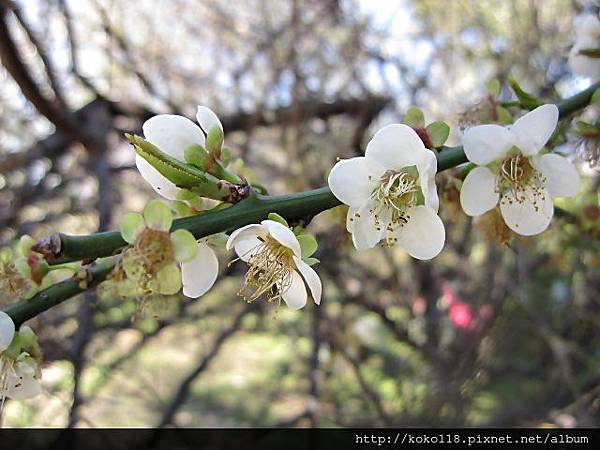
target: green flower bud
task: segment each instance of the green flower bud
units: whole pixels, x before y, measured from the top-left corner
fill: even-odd
[[[282,224],[283,225],[287,227],[289,227],[287,220],[280,215],[276,213],[273,212],[268,214],[268,219]]]

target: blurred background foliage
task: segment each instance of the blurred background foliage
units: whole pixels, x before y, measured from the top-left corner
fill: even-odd
[[[87,293],[30,321],[40,336],[45,354],[44,395],[28,402],[6,402],[2,419],[3,426],[476,426],[599,426],[600,422],[600,286],[598,170],[581,163],[584,185],[578,198],[564,201],[550,230],[533,239],[512,239],[506,246],[495,242],[488,222],[471,220],[459,211],[457,190],[447,175],[437,175],[448,239],[444,252],[432,262],[413,261],[400,250],[380,248],[358,253],[349,244],[342,207],[320,214],[311,225],[320,241],[318,270],[324,282],[323,304],[295,312],[258,301],[250,306],[237,297],[244,265],[229,265],[233,255],[219,253],[223,275],[209,294],[194,302],[178,296],[152,299],[142,311],[135,302]],[[351,0],[249,0],[241,2],[214,0],[38,0],[20,1],[0,0],[0,199],[0,244],[5,247],[24,232],[38,238],[56,231],[80,235],[115,228],[124,212],[140,211],[153,194],[134,168],[132,149],[123,141],[123,132],[140,132],[141,123],[153,114],[169,112],[193,116],[196,104],[206,104],[221,115],[238,170],[266,185],[273,194],[320,187],[336,158],[361,154],[368,139],[382,125],[400,121],[409,104],[422,106],[429,121],[445,120],[453,125],[451,142],[458,143],[460,113],[485,100],[485,81],[515,76],[527,90],[552,101],[586,88],[588,81],[572,76],[566,64],[574,16],[589,4],[568,0],[405,0],[382,2]],[[579,143],[570,138],[561,150],[573,153]]]

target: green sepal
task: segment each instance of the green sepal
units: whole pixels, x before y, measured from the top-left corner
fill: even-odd
[[[316,258],[310,257],[306,258],[302,258],[302,260],[310,266],[312,266],[320,262],[320,260]]]
[[[509,81],[510,88],[512,88],[520,102],[521,106],[526,109],[532,110],[539,106],[540,104],[538,100],[534,95],[523,90],[517,81],[513,77]]]
[[[208,132],[206,138],[206,146],[209,152],[216,158],[220,158],[221,150],[223,145],[224,139],[224,134],[222,129],[218,125],[214,125]]]
[[[120,227],[119,227],[122,238],[128,243],[130,244],[134,243],[137,238],[143,231],[145,227],[145,223],[144,218],[141,214],[134,212],[125,214],[121,220]]]
[[[159,270],[154,279],[150,283],[150,288],[155,292],[165,295],[175,295],[182,287],[182,282],[180,269],[174,264],[168,264]]]
[[[187,188],[201,196],[220,200],[225,195],[221,191],[218,185],[218,179],[206,173],[194,166],[180,161],[166,154],[149,142],[138,136],[134,136],[127,134],[125,136],[134,147],[136,153],[150,164],[162,175],[178,187],[183,188]]]
[[[297,236],[297,238],[300,244],[302,259],[307,258],[313,255],[316,251],[318,247],[318,244],[314,236],[310,234],[304,234]]]
[[[178,229],[170,234],[170,237],[174,252],[176,261],[181,262],[186,262],[196,258],[198,247],[196,239],[190,231],[183,229]]]
[[[599,88],[595,90],[591,98],[590,103],[591,104],[596,103],[600,103],[600,88]]]
[[[407,111],[404,118],[404,123],[412,128],[423,128],[425,125],[425,120],[423,112],[418,108],[414,106],[410,106]]]
[[[289,227],[287,220],[280,215],[276,213],[272,212],[273,213],[269,213],[267,217],[268,219],[282,224],[283,225],[287,227]]]
[[[172,225],[173,219],[171,211],[166,204],[159,200],[156,199],[149,202],[144,209],[143,216],[146,226],[149,228],[160,231],[169,231]]]
[[[493,79],[486,83],[486,89],[489,95],[490,95],[494,98],[496,98],[500,95],[501,91],[501,84],[498,79]]]
[[[184,151],[184,156],[185,162],[189,164],[194,166],[199,169],[204,170],[207,160],[209,157],[208,151],[202,146],[198,144],[193,144],[193,145],[186,147]]]
[[[426,127],[426,131],[431,143],[435,147],[441,147],[445,143],[448,138],[450,132],[450,128],[445,122],[441,121],[433,122]]]
[[[220,159],[222,163],[223,167],[227,167],[229,164],[231,160],[231,150],[227,147],[223,147],[221,151],[221,154]]]
[[[513,119],[512,116],[509,111],[505,108],[499,105],[496,106],[497,121],[499,124],[504,125],[508,125],[513,123]]]
[[[206,242],[213,247],[220,248],[225,248],[229,237],[227,234],[223,233],[217,233],[206,238]]]

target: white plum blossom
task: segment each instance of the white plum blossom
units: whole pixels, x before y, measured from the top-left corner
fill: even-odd
[[[192,145],[198,145],[205,146],[206,135],[212,127],[217,126],[223,130],[221,122],[212,110],[204,106],[198,106],[196,116],[199,126],[184,116],[168,114],[157,115],[145,121],[142,128],[145,139],[168,155],[185,163],[184,153],[186,148]],[[136,155],[136,165],[141,175],[153,188],[158,194],[170,200],[176,200],[181,189],[161,174],[147,161],[139,155]]]
[[[275,301],[279,302],[282,298],[291,309],[300,309],[306,305],[307,297],[306,282],[316,305],[320,304],[322,291],[322,283],[317,273],[302,259],[301,246],[297,238],[289,228],[273,220],[264,220],[259,224],[251,224],[238,229],[231,234],[225,247],[229,250],[234,248],[239,258],[249,266],[240,295],[250,302],[258,298],[262,295],[266,295],[268,301]]]
[[[574,44],[570,52],[568,61],[570,66],[574,73],[584,77],[588,77],[594,80],[600,79],[600,58],[595,58],[580,53],[581,51],[590,50],[596,50],[600,49],[600,21],[596,15],[588,13],[578,16],[574,21],[574,26],[576,35]]]
[[[337,162],[329,175],[328,182],[330,189],[339,200],[350,207],[347,216],[347,229],[351,233],[354,246],[359,250],[373,248],[382,240],[389,245],[397,244],[415,258],[425,260],[435,257],[442,250],[445,239],[445,230],[442,222],[437,214],[439,203],[435,182],[437,163],[435,154],[426,148],[416,132],[404,124],[391,124],[379,130],[367,145],[365,156],[351,158]]]
[[[129,213],[124,216],[121,225],[121,235],[131,246],[124,254],[124,269],[135,285],[146,285],[152,291],[167,295],[175,294],[183,287],[183,294],[191,298],[197,298],[205,294],[215,283],[219,270],[218,259],[213,249],[205,240],[197,241],[189,231],[181,229],[171,232],[172,216],[168,207],[159,200],[152,200],[145,208],[143,214]]]
[[[461,205],[466,214],[473,216],[479,216],[495,208],[499,202],[501,215],[509,228],[520,235],[531,236],[542,232],[549,226],[554,210],[552,198],[573,196],[577,193],[580,183],[580,177],[575,167],[565,157],[555,154],[539,154],[546,144],[555,130],[559,116],[558,107],[547,103],[522,116],[510,128],[492,124],[482,125],[467,129],[463,137],[464,152],[469,160],[477,165],[466,177],[461,188],[460,199]]]
[[[6,352],[15,336],[15,326],[11,318],[4,312],[0,311],[0,406],[6,398],[17,400],[25,400],[36,396],[40,394],[42,390],[39,380],[39,372],[36,361],[26,352],[21,352],[16,358]]]

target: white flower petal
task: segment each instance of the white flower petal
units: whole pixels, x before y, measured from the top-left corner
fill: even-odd
[[[558,108],[552,104],[545,104],[529,112],[517,120],[510,128],[514,138],[514,143],[525,155],[530,156],[537,154],[545,145],[550,138],[554,131],[558,122],[559,114]]]
[[[375,224],[375,218],[369,211],[372,207],[372,203],[371,203],[359,209],[355,214],[353,218],[354,225],[352,233],[352,238],[355,248],[359,250],[363,250],[375,247],[381,239],[384,231],[376,229],[379,227]]]
[[[7,375],[6,380],[6,391],[4,392],[5,396],[14,400],[19,401],[29,399],[41,394],[42,390],[40,382],[33,375],[32,371],[24,369],[20,366],[29,366],[25,363],[21,362],[17,362],[14,367],[14,372],[10,371]]]
[[[9,315],[2,311],[0,311],[0,353],[7,349],[10,344],[11,343],[15,333],[15,326],[13,321]]]
[[[251,236],[246,238],[238,238],[234,245],[235,251],[238,256],[241,260],[245,262],[249,260],[256,252],[260,247],[263,242],[255,236]]]
[[[499,195],[496,191],[496,176],[486,167],[479,166],[470,171],[467,175],[462,185],[460,193],[460,201],[463,211],[470,216],[479,216],[492,209],[497,205],[499,199]]]
[[[282,295],[283,299],[290,308],[296,310],[300,309],[305,306],[307,299],[307,293],[305,285],[303,280],[297,271],[292,271],[291,284],[290,286],[284,288]]]
[[[268,228],[270,236],[275,239],[284,246],[290,248],[296,256],[301,257],[301,250],[300,245],[296,237],[292,231],[287,227],[280,223],[272,220],[264,220],[260,223]]]
[[[366,150],[366,158],[370,160],[374,160],[386,169],[399,169],[416,165],[420,161],[421,155],[425,150],[425,146],[415,131],[407,125],[401,124],[391,124],[381,129],[376,133],[368,144]]]
[[[311,292],[314,302],[319,305],[321,301],[322,291],[322,283],[318,275],[315,270],[306,263],[297,257],[293,257],[294,261],[297,267],[307,284]]]
[[[360,206],[364,204],[368,201],[371,194],[380,180],[369,173],[366,157],[356,157],[339,161],[335,164],[330,173],[328,179],[328,184],[335,197],[345,204],[352,206]]]
[[[204,135],[201,129],[191,121],[185,117],[177,115],[165,114],[155,116],[147,120],[143,125],[143,131],[145,139],[158,147],[161,151],[184,162],[184,152],[187,147],[194,144],[204,145],[205,141]]]
[[[564,157],[556,154],[545,154],[535,161],[533,161],[535,168],[541,172],[546,177],[545,186],[551,197],[570,197],[576,195],[579,189],[581,181],[579,174],[575,166],[568,160]]]
[[[354,229],[355,221],[355,217],[356,213],[360,210],[360,207],[349,207],[347,214],[346,223],[346,228],[349,233],[352,233]]]
[[[470,162],[480,165],[485,165],[491,162],[502,158],[513,145],[513,136],[507,128],[497,125],[489,124],[468,128],[465,132],[462,140],[465,153]]]
[[[518,234],[526,236],[531,236],[542,232],[550,225],[554,210],[553,204],[549,193],[544,189],[536,191],[538,195],[534,195],[534,190],[529,187],[524,191],[519,191],[517,201],[511,192],[504,194],[500,200],[500,210],[506,224],[509,228]]]
[[[197,298],[205,294],[214,284],[218,276],[219,266],[217,256],[211,247],[205,243],[199,241],[198,246],[198,250],[195,258],[187,262],[182,263],[181,268],[181,272],[184,295],[191,298]]]
[[[143,179],[150,184],[155,191],[157,193],[167,199],[172,200],[176,200],[180,189],[174,184],[162,175],[149,163],[144,159],[138,155],[136,155],[136,165]]]
[[[438,255],[443,248],[445,240],[445,230],[442,221],[433,209],[423,206],[417,206],[412,208],[408,212],[409,220],[404,226],[399,229],[396,235],[398,239],[397,243],[413,257],[417,259],[426,260],[430,259]]]
[[[426,206],[430,207],[437,212],[439,208],[439,200],[436,187],[435,178],[437,171],[437,159],[435,155],[432,151],[426,149],[423,153],[421,159],[417,164],[417,168],[419,175],[419,179]]]
[[[258,224],[250,224],[240,228],[236,230],[231,233],[226,244],[226,249],[231,250],[235,245],[237,240],[241,240],[259,236],[264,237],[268,235],[268,230],[265,226]]]
[[[211,128],[216,125],[223,131],[223,127],[217,115],[209,108],[205,106],[199,105],[197,108],[197,112],[196,117],[198,122],[200,126],[204,132],[208,133]]]

